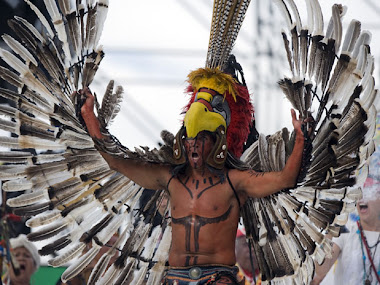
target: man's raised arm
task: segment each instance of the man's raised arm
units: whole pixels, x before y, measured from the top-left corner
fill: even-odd
[[[304,143],[304,136],[301,128],[302,122],[296,118],[296,113],[292,108],[291,112],[292,118],[292,124],[293,124],[296,136],[293,150],[287,161],[285,166],[282,171],[274,172],[256,172],[252,170],[238,172],[234,180],[236,184],[236,188],[240,191],[245,192],[246,195],[257,198],[264,197],[277,192],[283,189],[293,187],[295,186],[302,162]]]
[[[119,158],[100,151],[101,154],[108,164],[109,164],[110,168],[123,174],[141,186],[151,189],[164,189],[168,180],[170,177],[169,167],[167,166],[128,159]],[[100,130],[100,124],[94,112],[94,97],[88,88],[86,88],[78,92],[87,99],[81,109],[81,114],[86,125],[88,132],[92,138],[100,139],[104,138]]]

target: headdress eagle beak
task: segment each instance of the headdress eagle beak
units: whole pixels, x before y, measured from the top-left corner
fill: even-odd
[[[206,105],[201,102],[197,101],[197,102],[192,103],[189,109],[186,113],[184,120],[184,125],[186,128],[187,138],[195,138],[200,131],[206,131],[215,132],[219,126],[223,126],[227,130],[226,122],[222,115],[219,114],[208,109]]]

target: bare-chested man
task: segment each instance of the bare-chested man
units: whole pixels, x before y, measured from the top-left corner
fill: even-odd
[[[172,242],[169,257],[170,268],[163,284],[237,284],[235,278],[236,273],[235,242],[236,233],[239,220],[239,210],[248,197],[263,197],[277,192],[282,189],[295,186],[300,167],[304,143],[304,138],[301,128],[301,123],[296,117],[295,111],[291,110],[292,120],[296,135],[296,139],[294,149],[283,170],[279,172],[258,173],[252,170],[227,169],[224,165],[217,176],[205,163],[215,143],[213,132],[205,130],[201,131],[192,139],[184,138],[182,142],[186,152],[187,160],[186,168],[174,176],[171,167],[125,159],[119,159],[105,153],[101,153],[111,168],[123,174],[145,188],[154,189],[166,189],[170,197],[172,224]],[[90,135],[95,138],[102,138],[98,121],[93,111],[94,98],[87,88],[81,93],[86,96],[86,101],[81,110],[83,117]]]

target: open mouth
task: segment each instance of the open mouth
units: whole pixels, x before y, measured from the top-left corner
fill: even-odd
[[[21,264],[23,265],[20,265],[20,270],[25,270],[25,268],[26,270],[25,265]]]
[[[196,168],[197,168],[199,163],[200,163],[200,155],[196,152],[192,152],[189,158],[190,161],[195,165],[192,165]]]
[[[364,205],[359,205],[359,207],[361,210],[364,209],[368,209],[368,205],[366,205],[362,204]]]
[[[368,204],[363,202],[359,202],[358,205],[359,211],[362,212],[362,213],[367,211],[368,209]]]

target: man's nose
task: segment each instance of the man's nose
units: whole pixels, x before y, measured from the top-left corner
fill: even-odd
[[[190,147],[194,147],[196,144],[196,140],[194,139],[188,139],[187,142],[188,143]]]

